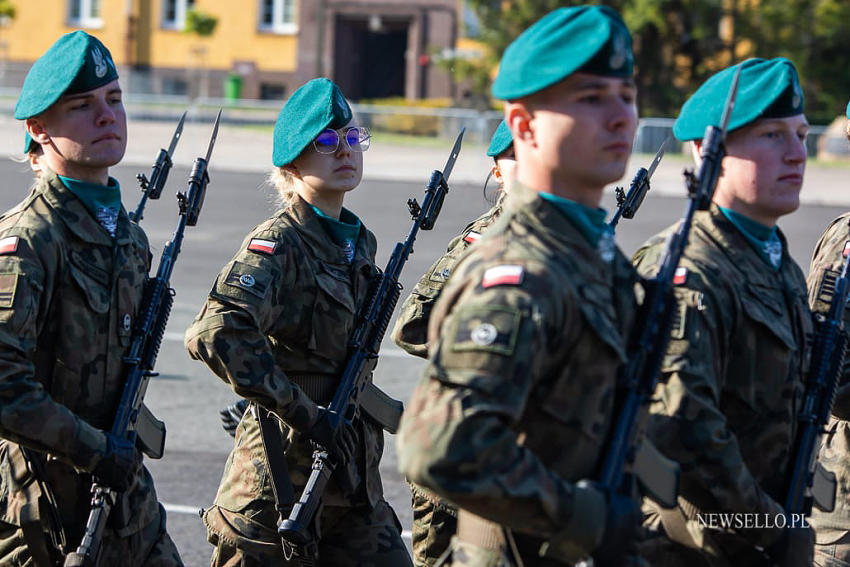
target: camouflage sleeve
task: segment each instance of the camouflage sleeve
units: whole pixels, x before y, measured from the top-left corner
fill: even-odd
[[[185,333],[185,345],[190,357],[203,362],[220,378],[231,386],[236,394],[275,412],[294,429],[307,430],[317,419],[318,409],[315,403],[289,379],[276,363],[269,339],[270,332],[291,319],[291,312],[298,309],[294,298],[287,297],[295,259],[293,249],[278,242],[271,254],[247,250],[247,243],[254,237],[273,243],[281,238],[277,233],[259,233],[249,236],[239,253],[226,265],[217,278],[202,310]]]
[[[519,531],[550,538],[569,525],[573,509],[574,487],[549,469],[521,440],[512,426],[520,420],[551,345],[546,339],[554,330],[571,324],[576,315],[563,305],[543,305],[552,300],[553,283],[546,278],[542,270],[526,265],[522,285],[500,285],[484,288],[480,277],[456,275],[463,281],[452,281],[435,309],[430,335],[436,338],[431,360],[406,409],[398,439],[400,469],[411,481],[426,486],[464,509]],[[559,320],[546,322],[544,313]]]
[[[446,253],[433,264],[417,283],[413,290],[403,303],[391,335],[394,342],[401,348],[410,354],[424,358],[428,357],[427,336],[429,320],[434,306],[442,291],[445,284],[459,257],[467,246],[462,237],[458,236],[450,242]]]
[[[842,215],[829,225],[820,238],[815,247],[807,281],[810,307],[814,313],[826,314],[829,310],[834,280],[841,272],[846,256],[845,250],[850,250],[850,215]],[[833,412],[835,416],[845,420],[850,419],[850,364],[850,360],[845,360],[845,368],[840,387],[834,402]],[[845,309],[844,320],[845,328],[850,329],[850,310]]]
[[[56,267],[59,263],[59,254],[51,239],[40,238],[40,234],[21,229],[5,233],[0,242],[3,252],[0,256],[0,436],[35,450],[51,453],[81,470],[91,471],[106,450],[106,439],[103,432],[89,424],[66,407],[52,399],[42,384],[35,379],[34,357],[43,314],[55,293]]]
[[[720,407],[729,352],[733,347],[728,343],[733,331],[735,303],[728,298],[721,282],[706,282],[700,271],[684,260],[679,265],[687,268],[685,283],[675,286],[676,307],[670,340],[662,368],[662,375],[653,400],[647,434],[664,454],[680,463],[682,471],[682,486],[698,486],[700,491],[707,491],[715,498],[719,511],[781,514],[783,508],[763,490],[745,463],[735,434],[729,429],[726,417]],[[637,265],[643,276],[654,275],[655,263]],[[759,530],[744,530],[760,538]],[[703,273],[712,273],[707,267]]]

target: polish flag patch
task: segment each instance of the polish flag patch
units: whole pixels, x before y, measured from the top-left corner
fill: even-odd
[[[247,248],[252,251],[261,253],[269,255],[273,254],[276,248],[277,244],[276,242],[256,238],[251,240]]]
[[[519,285],[522,281],[524,274],[524,270],[523,266],[517,265],[502,265],[487,269],[484,274],[481,283],[482,287],[487,288],[499,285]]]
[[[14,236],[1,239],[0,242],[0,254],[8,254],[16,252],[18,244],[19,238],[20,237]]]
[[[477,232],[473,231],[471,231],[462,239],[466,242],[471,244],[477,241],[481,238],[481,234]]]
[[[676,285],[680,285],[685,284],[688,272],[688,269],[684,267],[679,267],[674,271],[673,284]]]
[[[848,240],[845,244],[843,250],[843,254],[841,255],[846,258],[849,254],[850,256],[850,240]]]

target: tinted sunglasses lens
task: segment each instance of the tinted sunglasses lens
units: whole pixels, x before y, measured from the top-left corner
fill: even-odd
[[[325,130],[319,134],[314,141],[314,145],[317,151],[321,153],[333,153],[338,148],[339,138],[337,132],[333,130]]]
[[[367,150],[370,145],[370,135],[368,129],[364,127],[358,128],[350,128],[346,133],[346,141],[352,150],[361,152]]]

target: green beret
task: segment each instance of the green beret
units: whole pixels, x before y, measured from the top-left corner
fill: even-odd
[[[492,137],[486,155],[492,157],[497,157],[511,147],[513,143],[512,134],[507,125],[504,118],[499,124]]]
[[[36,60],[26,77],[14,113],[15,119],[26,119],[41,114],[56,102],[62,95],[83,93],[110,83],[118,78],[118,73],[108,49],[96,38],[83,31],[79,30],[64,35],[51,46],[46,53]]]
[[[280,112],[275,125],[273,137],[273,164],[278,167],[290,164],[325,128],[340,129],[351,121],[353,115],[350,107],[339,87],[328,78],[316,78],[305,83],[290,96]]]
[[[672,130],[678,140],[683,141],[702,139],[709,124],[718,127],[735,71],[740,67],[741,71],[735,105],[726,131],[731,132],[761,118],[781,118],[803,114],[804,100],[803,93],[795,66],[789,59],[779,57],[768,60],[752,58],[718,72],[703,83],[683,106]]]
[[[631,36],[620,16],[616,11],[606,6],[579,6],[561,8],[549,13],[523,32],[505,51],[501,61],[497,77],[492,87],[492,94],[496,99],[509,100],[525,97],[557,83],[577,71],[606,76],[631,77],[633,73],[633,60]]]
[[[846,111],[846,115],[849,120],[850,118],[850,103],[849,101],[847,107]]]

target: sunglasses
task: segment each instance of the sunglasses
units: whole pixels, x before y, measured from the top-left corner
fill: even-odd
[[[356,152],[363,152],[369,149],[371,137],[369,130],[365,127],[350,127],[343,132],[344,140],[349,149]],[[327,154],[335,153],[339,147],[341,134],[336,130],[330,129],[325,129],[314,139],[313,144],[318,153]]]

